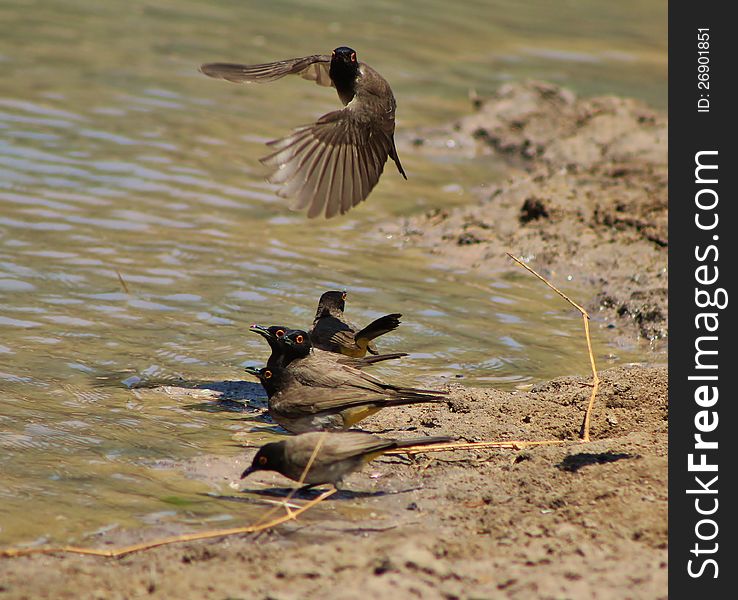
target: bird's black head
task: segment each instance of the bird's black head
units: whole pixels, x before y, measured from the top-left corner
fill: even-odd
[[[262,373],[266,368],[267,367],[261,368],[249,366],[248,366],[244,368],[246,372],[260,379],[260,381],[262,377]]]
[[[272,351],[272,355],[270,357],[270,362],[273,362],[277,360],[283,355],[285,347],[284,346],[283,338],[288,328],[284,326],[277,326],[275,325],[268,327],[255,324],[250,325],[250,331],[257,333],[265,338],[269,345]]]
[[[308,333],[302,330],[288,330],[284,338],[284,342],[288,349],[287,353],[295,355],[295,358],[304,357],[310,353],[312,346]]]
[[[275,325],[268,327],[256,324],[252,324],[249,329],[252,331],[261,335],[272,345],[272,342],[280,342],[281,338],[284,337],[285,333],[289,328],[285,326],[279,326]]]
[[[282,472],[284,466],[285,456],[285,442],[273,442],[266,444],[260,448],[254,457],[251,466],[244,470],[241,476],[241,480],[256,471],[267,470]]]
[[[332,63],[335,62],[340,61],[346,64],[358,64],[358,61],[356,53],[351,47],[342,46],[334,49],[332,53]]]
[[[359,72],[359,63],[355,51],[351,48],[342,46],[335,49],[332,53],[329,75],[344,103],[347,103],[353,95],[353,84]]]
[[[271,369],[268,367],[259,368],[253,367],[245,367],[244,370],[248,373],[258,378],[263,387],[267,393],[268,397],[271,398],[276,393],[278,385],[277,384],[277,377],[275,377],[275,370]]]
[[[332,315],[340,318],[345,310],[345,300],[348,292],[344,291],[330,291],[326,292],[320,297],[316,315],[316,319],[322,316]]]

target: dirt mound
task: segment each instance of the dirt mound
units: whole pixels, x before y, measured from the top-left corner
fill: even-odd
[[[399,224],[386,224],[381,230],[401,240],[401,244],[426,248],[436,259],[455,265],[493,272],[510,266],[505,251],[524,258],[533,268],[557,282],[569,278],[593,291],[587,302],[588,311],[601,312],[604,320],[633,322],[639,336],[655,342],[667,336],[667,125],[665,117],[634,100],[612,97],[577,99],[573,93],[552,85],[534,82],[507,85],[479,107],[477,112],[443,128],[423,130],[412,135],[419,151],[437,152],[496,153],[511,159],[513,174],[508,181],[480,189],[481,203],[452,210],[436,210]]]

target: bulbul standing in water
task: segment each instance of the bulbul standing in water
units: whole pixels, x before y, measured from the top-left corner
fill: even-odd
[[[243,370],[258,378],[270,399],[278,390],[277,385],[281,380],[280,371],[296,358],[305,358],[304,349],[285,344],[284,337],[287,332],[293,331],[284,326],[274,326],[266,327],[254,324],[250,326],[250,330],[261,335],[266,339],[272,351],[265,367],[260,368],[248,366]],[[395,353],[359,358],[350,357],[318,350],[313,350],[321,365],[328,368],[331,362],[338,364],[347,365],[359,369],[382,361],[398,359],[408,355],[405,353]],[[274,378],[275,370],[279,376]]]
[[[392,158],[402,176],[407,179],[397,154],[394,139],[396,101],[388,82],[370,66],[359,61],[353,49],[343,46],[335,49],[331,55],[315,55],[256,65],[221,63],[204,64],[199,68],[205,75],[233,82],[270,82],[294,73],[321,85],[335,87],[344,108],[324,114],[315,124],[300,127],[287,137],[269,142],[274,151],[260,161],[274,170],[268,181],[282,185],[278,195],[296,198],[294,209],[308,208],[308,217],[313,218],[324,212],[326,219],[344,213],[365,199],[378,181],[388,157]]]
[[[339,433],[313,432],[290,437],[283,441],[267,443],[258,450],[250,466],[241,475],[242,479],[257,471],[263,470],[276,471],[291,479],[305,483],[311,486],[329,483],[339,488],[345,476],[359,469],[366,463],[390,450],[406,447],[448,442],[451,438],[443,437],[426,437],[403,440],[387,439],[363,432],[345,432]]]
[[[286,345],[283,339],[286,333],[293,330],[283,326],[274,325],[269,327],[253,324],[249,330],[259,334],[266,339],[272,352],[267,362],[267,367],[285,366],[294,358],[302,357],[301,351],[297,351]],[[326,351],[313,349],[316,355],[331,359],[338,363],[352,366],[356,368],[362,368],[382,361],[398,359],[407,356],[407,353],[398,353],[378,354],[374,356],[356,358],[340,354],[331,353]],[[252,374],[256,374],[255,369],[246,369]]]
[[[314,321],[309,333],[313,347],[319,349],[354,357],[363,357],[368,352],[372,354],[379,354],[372,340],[397,328],[400,323],[399,319],[402,315],[398,313],[389,314],[379,318],[360,330],[355,326],[347,321],[344,316],[346,291],[327,291],[320,297]]]
[[[269,327],[265,327],[257,324],[252,324],[249,329],[265,338],[271,349],[271,354],[267,362],[267,367],[270,368],[283,364],[287,349],[284,343],[283,338],[289,328],[285,326],[274,325]],[[255,373],[247,368],[246,370],[254,375]]]
[[[281,339],[290,349],[289,361],[284,367],[278,364],[273,368],[267,367],[258,374],[269,396],[269,413],[273,420],[293,434],[319,430],[341,430],[346,429],[384,408],[418,403],[443,402],[446,392],[397,386],[387,383],[352,366],[342,363],[331,354],[315,354],[312,350],[306,331],[291,330]]]

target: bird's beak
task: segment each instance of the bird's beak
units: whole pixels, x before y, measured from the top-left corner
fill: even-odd
[[[243,479],[245,478],[255,471],[256,470],[252,467],[254,466],[251,466],[249,467],[243,471],[240,478]]]
[[[255,332],[261,335],[268,340],[277,340],[276,336],[271,333],[268,328],[257,324],[252,324],[249,329],[253,332]]]
[[[244,368],[245,372],[246,372],[260,379],[260,368],[248,366]]]

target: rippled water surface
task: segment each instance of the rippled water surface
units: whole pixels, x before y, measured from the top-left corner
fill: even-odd
[[[244,379],[242,367],[266,359],[263,340],[246,332],[250,322],[309,325],[318,295],[326,289],[349,289],[348,315],[361,324],[386,312],[403,312],[403,326],[383,340],[382,348],[412,351],[412,359],[378,372],[411,384],[442,375],[475,384],[509,388],[589,369],[578,315],[529,276],[512,268],[493,280],[443,269],[425,256],[375,234],[380,224],[425,209],[469,202],[472,187],[504,175],[504,164],[413,156],[411,147],[400,150],[410,180],[405,183],[390,165],[368,202],[339,220],[311,221],[289,210],[262,178],[263,143],[338,106],[334,92],[297,79],[261,86],[234,86],[199,75],[197,65],[209,61],[257,62],[322,52],[347,43],[391,82],[398,101],[398,129],[443,123],[467,111],[469,89],[485,95],[505,81],[533,77],[565,84],[584,94],[615,93],[639,97],[662,109],[666,101],[666,8],[663,2],[322,2],[160,1],[1,0],[0,11],[0,446],[0,544],[74,540],[90,543],[94,531],[157,524],[178,527],[248,520],[248,508],[206,497],[205,493],[235,493],[189,480],[170,463],[208,453],[232,455],[241,451],[230,436],[251,426],[241,413],[205,410],[161,393],[141,396],[126,388],[95,385],[98,375],[123,371],[143,377],[180,377],[188,382]],[[600,342],[596,349],[602,366],[639,358],[639,348],[611,348]]]

